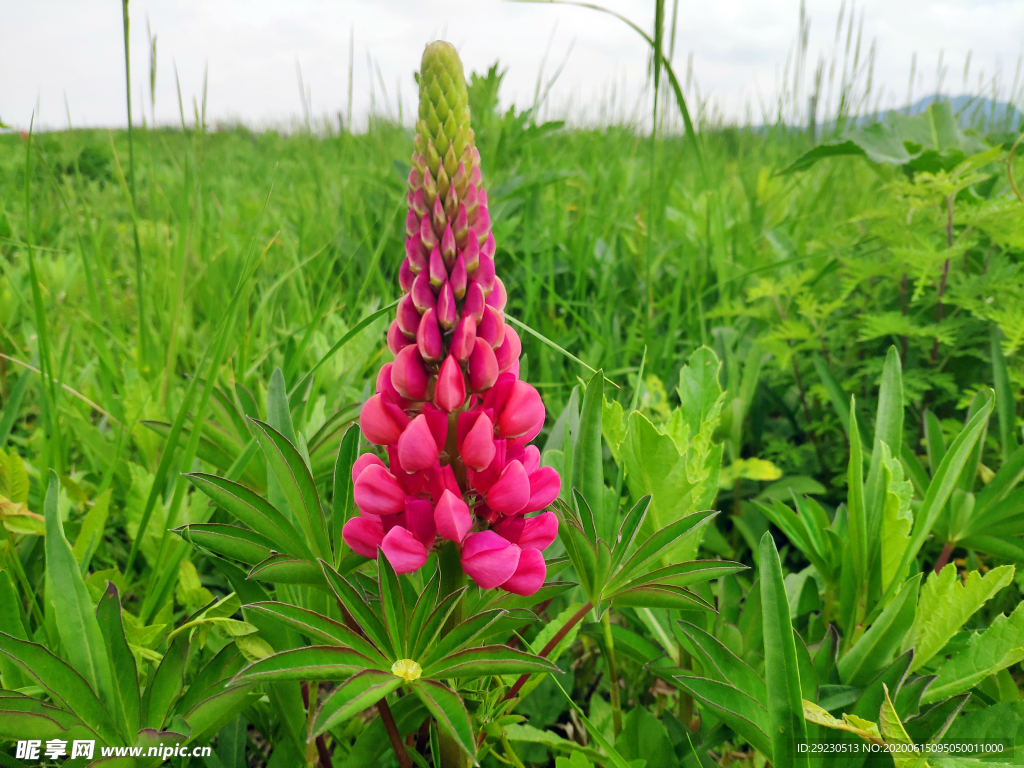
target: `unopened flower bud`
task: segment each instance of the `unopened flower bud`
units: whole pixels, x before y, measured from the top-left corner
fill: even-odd
[[[499,372],[496,358],[493,349],[485,340],[477,337],[474,346],[474,350],[470,357],[468,365],[470,390],[477,392],[485,390],[491,387],[497,378]]]
[[[448,349],[453,357],[460,362],[467,361],[475,348],[476,332],[477,323],[474,317],[466,313],[460,320],[455,329]]]
[[[429,378],[424,362],[417,345],[410,345],[399,352],[395,359],[392,369],[392,382],[401,396],[409,400],[418,401],[425,400],[428,392]]]
[[[427,362],[435,362],[441,359],[443,352],[443,345],[441,333],[437,321],[435,309],[428,309],[421,319],[417,332],[417,342],[422,358]]]
[[[435,392],[434,401],[440,409],[451,414],[463,406],[466,398],[466,387],[462,370],[458,362],[453,356],[449,355],[441,367],[438,376]]]
[[[458,320],[458,312],[454,295],[451,285],[446,281],[441,287],[437,300],[437,311],[438,321],[442,328],[447,331],[453,327]]]

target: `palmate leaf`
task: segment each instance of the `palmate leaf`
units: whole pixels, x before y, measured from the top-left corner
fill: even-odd
[[[203,473],[184,475],[215,503],[253,530],[274,542],[276,550],[302,558],[312,559],[313,555],[303,537],[286,517],[263,497],[242,485],[220,477]]]
[[[772,742],[767,734],[770,730],[767,710],[752,697],[727,683],[691,675],[681,675],[673,678],[674,684],[686,692],[710,710],[731,729],[749,744],[767,756],[772,754]]]
[[[951,562],[938,574],[931,574],[922,589],[913,628],[905,637],[902,645],[903,649],[914,648],[914,658],[911,671],[918,669],[930,660],[977,610],[1012,579],[1014,571],[1013,566],[1008,565],[995,568],[983,575],[976,571],[968,572],[961,583],[956,566]]]
[[[344,625],[316,612],[286,603],[274,602],[249,603],[243,607],[246,611],[267,617],[288,626],[304,635],[315,642],[332,644],[353,649],[383,664],[387,660],[374,645]]]
[[[608,584],[608,589],[613,590],[626,581],[635,578],[643,573],[645,568],[650,566],[655,559],[676,548],[684,540],[700,535],[701,529],[719,513],[709,510],[694,513],[675,521],[656,531],[638,547]]]
[[[467,591],[466,587],[462,587],[441,600],[424,621],[422,628],[415,637],[415,643],[412,657],[421,658],[433,645],[445,623]]]
[[[252,565],[260,563],[270,557],[276,548],[274,542],[264,536],[253,531],[236,526],[212,523],[191,523],[174,529],[184,540],[202,549],[207,550],[226,558]]]
[[[339,603],[349,612],[360,629],[366,636],[386,657],[397,659],[399,654],[392,644],[388,632],[357,590],[325,561],[319,560],[324,576]]]
[[[367,669],[353,676],[333,691],[329,697],[322,703],[316,715],[313,725],[313,735],[320,735],[337,724],[352,717],[380,700],[397,689],[405,682],[403,678],[390,673],[372,669]]]
[[[689,653],[699,660],[705,676],[731,685],[753,697],[763,707],[767,701],[767,694],[764,680],[744,661],[727,648],[714,636],[692,623],[680,621],[679,625],[682,631],[681,642]]]
[[[318,556],[326,558],[330,556],[331,550],[326,528],[326,521],[314,480],[303,458],[293,444],[282,434],[269,424],[255,419],[250,419],[257,427],[255,434],[294,517]]]
[[[314,561],[296,558],[290,555],[275,553],[251,567],[247,578],[273,583],[306,586],[322,589],[326,586],[322,572]]]
[[[412,683],[411,688],[437,722],[440,728],[451,736],[465,753],[475,761],[476,752],[472,726],[468,713],[462,701],[456,693],[436,681],[420,679]]]
[[[560,673],[560,668],[539,656],[500,645],[490,645],[458,651],[424,667],[423,674],[424,679],[476,678],[497,675],[515,675],[541,672]]]
[[[967,647],[954,655],[939,669],[939,675],[922,697],[922,702],[927,704],[936,702],[968,690],[983,679],[1024,659],[1024,603],[1020,603],[1010,616],[998,615],[986,631],[972,633]]]
[[[425,669],[439,660],[466,647],[492,624],[500,618],[506,615],[507,611],[491,610],[470,617],[453,628],[445,635],[432,644],[427,646],[421,655],[421,664]]]
[[[665,567],[649,572],[622,584],[621,589],[627,589],[655,582],[672,585],[678,587],[688,587],[718,578],[722,578],[743,570],[748,569],[746,565],[736,562],[716,560],[694,560]]]
[[[390,672],[390,664],[377,662],[354,650],[337,646],[311,646],[302,648],[283,651],[250,664],[236,675],[234,680],[240,682],[257,682],[267,680],[305,680],[342,681],[363,670],[375,668]]]

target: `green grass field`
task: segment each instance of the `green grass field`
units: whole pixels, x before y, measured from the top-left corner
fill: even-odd
[[[1018,134],[949,131],[918,142],[903,162],[845,155],[789,168],[818,142],[800,130],[704,127],[696,146],[684,136],[645,136],[625,127],[582,130],[532,122],[528,113],[497,111],[494,75],[474,78],[469,96],[497,247],[496,266],[508,289],[507,316],[522,323],[523,374],[544,396],[550,429],[597,369],[605,374],[602,465],[625,510],[638,498],[620,448],[631,407],[664,431],[688,404],[677,388],[694,351],[708,346],[721,362],[722,414],[708,429],[723,458],[712,508],[722,512],[705,533],[701,555],[760,565],[762,533],[778,530],[793,622],[813,651],[828,642],[828,613],[851,610],[809,541],[800,541],[778,508],[811,502],[831,519],[854,507],[851,418],[859,425],[867,458],[873,434],[894,434],[914,498],[901,508],[919,514],[965,423],[982,411],[993,416],[966,450],[916,554],[904,563],[920,572],[953,558],[962,569],[985,571],[1024,560],[1020,505],[1020,395],[1024,382],[1024,206],[1011,181],[1024,172],[1011,150]],[[209,602],[235,591],[224,571],[167,529],[197,521],[227,522],[179,473],[197,470],[230,476],[261,492],[275,489],[242,415],[274,419],[283,403],[316,480],[328,495],[341,440],[389,356],[384,335],[394,310],[382,313],[332,351],[358,323],[398,300],[412,131],[375,119],[365,134],[283,135],[273,131],[135,128],[131,160],[127,131],[82,130],[0,135],[0,416],[2,548],[0,596],[18,595],[0,614],[55,651],[68,643],[55,624],[44,506],[50,468],[61,478],[56,510],[93,604],[109,580],[118,586],[131,648],[140,670],[167,654],[167,633]],[[637,660],[660,643],[677,666],[699,669],[699,657],[672,626],[631,608],[613,621],[639,638],[618,660],[629,671],[621,700],[631,741],[612,729],[608,688],[593,659],[602,654],[600,624],[585,624],[567,672],[543,683],[516,711],[581,749],[548,744],[518,727],[517,759],[529,764],[589,765],[601,751],[550,681],[559,679],[628,758],[645,739],[670,739],[647,767],[739,760],[758,767],[761,744],[691,687],[679,693]],[[230,766],[264,765],[283,723],[272,695],[254,701],[219,731],[217,765]],[[767,656],[739,603],[758,582],[749,574],[717,580],[706,594],[722,611],[706,630],[754,668]],[[966,716],[984,701],[1023,721],[1016,660],[979,676]],[[997,521],[958,536],[956,521],[991,500],[984,489],[1010,475]],[[331,730],[335,765],[358,763],[366,716]],[[978,630],[1019,601],[1018,581],[1000,577],[998,595],[966,627]],[[873,679],[840,664],[841,676],[820,672],[818,702]],[[878,612],[841,620],[846,653]],[[231,642],[231,635],[207,627],[195,664]],[[563,595],[545,607],[548,621],[584,601]],[[877,565],[884,581],[863,587],[874,605],[896,566]],[[500,738],[488,766],[516,752]],[[899,395],[890,387],[894,360],[900,363]]]

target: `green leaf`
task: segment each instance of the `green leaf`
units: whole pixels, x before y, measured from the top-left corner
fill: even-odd
[[[540,744],[552,751],[558,751],[588,757],[592,760],[600,762],[605,756],[596,751],[564,738],[549,730],[542,730],[525,723],[521,724],[515,723],[503,726],[505,736],[511,742],[534,744]],[[557,767],[561,768],[562,763],[558,762],[564,758],[556,758]],[[576,763],[570,763],[570,768],[576,768]],[[589,767],[589,763],[584,759],[583,765]]]
[[[113,674],[113,684],[115,704],[114,712],[126,741],[130,741],[140,726],[140,711],[141,707],[137,669],[135,660],[125,636],[121,610],[120,597],[116,586],[108,582],[107,589],[97,607],[97,620],[105,643],[110,668]]]
[[[317,736],[338,724],[351,718],[363,710],[375,704],[390,693],[396,690],[404,683],[404,679],[389,672],[367,669],[355,675],[336,688],[322,704],[317,712],[313,725],[313,735]]]
[[[447,621],[466,593],[467,588],[462,587],[444,598],[440,601],[424,622],[422,630],[418,634],[413,654],[414,658],[420,658],[433,651],[435,641],[439,640],[439,634]]]
[[[344,625],[314,611],[282,602],[260,602],[244,605],[244,609],[252,614],[265,616],[274,621],[279,622],[301,633],[315,643],[326,643],[351,648],[383,664],[387,660],[374,645]]]
[[[358,425],[352,425],[346,432],[341,442],[334,470],[333,485],[333,542],[335,554],[335,567],[339,567],[345,547],[342,535],[342,528],[352,514],[355,508],[353,493],[352,468],[358,455],[360,432]]]
[[[167,719],[172,704],[184,687],[184,674],[189,648],[189,640],[185,633],[175,639],[165,653],[159,665],[148,681],[142,704],[143,721],[147,727],[160,730]]]
[[[843,427],[844,432],[849,433],[849,412],[847,396],[829,368],[827,362],[821,354],[815,353],[813,359],[816,372]]]
[[[639,499],[626,515],[621,524],[612,548],[612,557],[609,570],[614,573],[632,546],[634,542],[651,503],[651,495],[646,495]]]
[[[252,685],[239,685],[219,692],[212,696],[201,701],[188,711],[181,714],[182,718],[192,730],[190,740],[200,743],[206,742],[229,721],[235,718],[238,713],[252,702]]]
[[[251,565],[259,563],[270,557],[276,546],[273,541],[258,533],[236,526],[214,523],[191,523],[174,529],[182,538],[195,546],[231,560],[235,560]]]
[[[57,739],[96,739],[97,734],[87,726],[75,715],[68,711],[43,702],[35,698],[11,691],[3,691],[0,695],[0,739],[11,740],[38,739],[42,740]]]
[[[384,625],[396,654],[399,659],[408,657],[410,647],[405,604],[399,579],[397,574],[384,554],[382,549],[378,549],[377,565],[380,596]]]
[[[966,649],[959,650],[941,667],[937,678],[922,696],[922,703],[933,703],[969,690],[986,677],[1019,662],[1024,660],[1024,603],[1020,603],[1009,617],[1001,614],[994,619],[989,627],[982,632],[972,633]]]
[[[654,582],[643,586],[624,589],[615,593],[609,599],[616,608],[630,607],[635,608],[656,608],[686,610],[704,610],[715,612],[714,606],[698,595],[687,589],[660,582]]]
[[[116,705],[110,667],[94,608],[74,554],[64,535],[63,526],[58,509],[59,481],[57,474],[51,470],[44,508],[46,524],[45,549],[46,571],[46,598],[52,607],[65,656],[72,668],[79,672],[108,708]]]
[[[248,573],[248,579],[281,584],[286,584],[321,588],[325,586],[322,572],[312,560],[295,558],[289,555],[275,553],[253,566]]]
[[[21,640],[29,640],[23,621],[20,608],[21,599],[6,569],[0,569],[0,627],[14,637]],[[5,688],[12,690],[27,686],[28,682],[16,664],[8,658],[6,654],[0,652],[0,674]]]
[[[903,577],[896,570],[902,560],[903,554],[910,541],[910,534],[913,524],[913,514],[911,510],[911,502],[913,491],[911,483],[904,478],[903,467],[890,451],[889,445],[882,441],[877,448],[880,458],[884,480],[884,493],[880,541],[881,553],[881,588],[884,593],[893,579]]]
[[[888,689],[886,687],[884,700],[881,707],[879,721],[879,730],[886,743],[892,745],[899,745],[905,749],[895,750],[891,752],[895,768],[912,768],[926,765],[920,752],[905,731],[902,722],[891,701]]]
[[[576,713],[586,728],[591,739],[601,747],[611,765],[615,768],[635,768],[623,758],[609,741],[605,738],[600,729],[591,722],[576,702],[564,689],[555,677],[551,679]]]
[[[326,522],[314,481],[307,465],[295,446],[280,432],[267,423],[254,419],[250,420],[258,427],[255,433],[274,476],[279,484],[293,517],[319,557],[327,557],[331,552],[326,530]]]
[[[931,574],[922,589],[914,625],[903,641],[903,649],[913,648],[915,653],[911,671],[919,669],[944,647],[947,642],[980,607],[1013,579],[1014,566],[1006,565],[993,569],[982,575],[976,571],[968,572],[961,583],[955,564],[950,563],[938,574]]]
[[[615,653],[625,656],[642,665],[646,665],[658,659],[664,655],[663,649],[659,646],[645,637],[617,624],[613,624],[610,628],[612,634]],[[595,638],[599,644],[604,645],[603,628],[600,622],[581,625],[579,633]]]
[[[767,702],[767,691],[764,680],[744,661],[738,657],[715,637],[696,625],[685,621],[680,621],[679,625],[682,631],[681,641],[687,651],[699,661],[705,676],[733,686],[749,695],[763,707]]]
[[[221,477],[203,473],[184,475],[219,506],[231,514],[247,526],[276,543],[276,550],[303,558],[312,559],[313,555],[302,536],[285,516],[265,499],[244,486]]]
[[[692,560],[651,571],[621,585],[620,589],[626,589],[657,581],[666,584],[670,584],[677,587],[687,587],[730,575],[748,569],[745,565],[736,562],[717,560]]]
[[[626,760],[646,760],[646,768],[676,768],[680,764],[674,750],[673,744],[665,727],[646,707],[638,706],[629,711],[624,718],[622,730],[615,741],[615,747]]]
[[[424,654],[420,663],[425,669],[432,666],[439,660],[471,644],[473,640],[497,620],[507,613],[502,610],[490,610],[471,616],[453,628]]]
[[[761,570],[761,593],[765,650],[765,673],[773,766],[777,768],[803,767],[809,765],[807,755],[793,753],[789,744],[806,742],[807,735],[802,706],[801,685],[796,649],[790,618],[790,609],[785,589],[780,559],[771,533],[767,531],[761,539],[759,563]]]
[[[993,324],[990,335],[990,349],[1000,437],[999,443],[1003,465],[1007,463],[1010,457],[1018,447],[1016,424],[1016,406],[1000,339],[1001,334],[997,326]]]
[[[877,541],[881,527],[885,500],[885,485],[883,457],[880,450],[881,443],[885,443],[890,448],[890,455],[899,455],[902,447],[904,412],[902,374],[899,354],[895,346],[890,346],[883,365],[870,466],[865,485],[865,504],[867,519],[867,530],[872,541]]]
[[[916,515],[910,543],[904,553],[895,573],[905,573],[910,563],[917,555],[927,538],[947,501],[959,475],[965,464],[986,423],[994,401],[990,397],[953,442],[934,474],[922,504]],[[879,604],[884,607],[898,582],[894,579]]]
[[[847,504],[848,510],[849,538],[856,592],[861,600],[866,593],[869,549],[867,519],[864,500],[863,471],[863,461],[860,435],[856,417],[855,398],[851,396],[850,407],[850,456],[847,475],[848,489]]]
[[[491,645],[459,651],[451,654],[425,667],[423,671],[423,678],[437,679],[486,677],[494,675],[509,675],[530,674],[540,672],[559,673],[560,669],[549,661],[538,656],[501,645]]]
[[[905,582],[895,597],[870,627],[843,656],[838,663],[839,675],[844,684],[858,686],[866,685],[877,673],[888,665],[914,623],[917,609],[920,574],[916,574]]]
[[[411,688],[437,722],[439,727],[456,741],[462,751],[475,761],[476,747],[471,721],[463,703],[455,692],[438,682],[420,679],[411,684]]]
[[[234,677],[246,665],[246,659],[234,644],[227,644],[212,659],[208,661],[194,677],[189,685],[182,690],[182,695],[176,706],[177,711],[186,712],[192,709],[203,700],[212,696],[223,690],[230,679]]]
[[[765,731],[771,731],[768,713],[753,697],[731,685],[714,680],[688,675],[674,677],[674,683],[711,711],[732,730],[753,747],[767,756],[772,755],[773,743]]]
[[[239,672],[233,680],[240,682],[258,682],[266,680],[303,680],[342,681],[367,668],[374,668],[390,672],[390,665],[379,663],[352,649],[335,646],[312,646],[279,652],[251,664]]]
[[[572,489],[578,490],[585,500],[593,515],[597,537],[611,543],[618,510],[610,510],[607,515],[603,507],[604,498],[603,454],[601,428],[604,393],[603,384],[603,371],[599,371],[593,375],[587,386],[584,396],[579,425],[579,432],[574,443],[569,481]]]
[[[73,712],[102,738],[112,744],[118,739],[116,725],[109,719],[106,707],[78,672],[41,645],[24,641],[0,631],[0,651],[19,667],[20,672],[47,692],[54,702]]]
[[[108,489],[93,500],[91,508],[84,519],[73,547],[73,552],[80,566],[80,570],[84,573],[88,567],[91,554],[103,539],[104,530],[108,515],[109,506],[112,490]]]
[[[686,516],[658,529],[638,547],[607,586],[606,590],[610,592],[616,590],[624,583],[641,575],[648,566],[665,552],[677,549],[682,541],[699,539],[702,528],[710,522],[718,513],[714,511],[700,511]]]

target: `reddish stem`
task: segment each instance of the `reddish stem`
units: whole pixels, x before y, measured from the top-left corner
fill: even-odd
[[[388,704],[386,698],[382,698],[376,705],[390,740],[393,749],[399,762],[400,768],[412,768],[412,763],[401,737]]]
[[[573,627],[577,624],[589,613],[592,608],[592,604],[588,601],[580,610],[569,619],[566,623],[543,648],[538,655],[545,658],[559,643]],[[529,678],[529,673],[521,675],[503,699],[507,701],[515,697]]]
[[[934,566],[934,573],[938,575],[945,566],[949,561],[951,555],[955,547],[955,542],[951,541],[946,541],[939,557]]]

